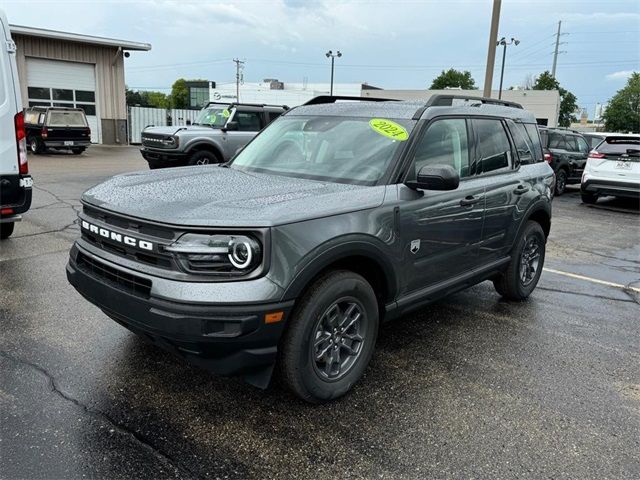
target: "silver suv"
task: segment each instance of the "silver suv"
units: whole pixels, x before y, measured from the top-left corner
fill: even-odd
[[[185,127],[146,127],[142,133],[142,155],[147,161],[151,169],[176,166],[213,164],[228,161],[237,151],[243,147],[263,128],[286,111],[289,107],[261,104],[221,103],[211,102],[202,110],[193,124]]]

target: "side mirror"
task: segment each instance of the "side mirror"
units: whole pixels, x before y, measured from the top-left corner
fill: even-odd
[[[235,121],[230,121],[228,122],[227,122],[224,128],[221,129],[224,131],[237,131],[238,129],[238,123]]]
[[[460,178],[459,174],[452,166],[446,165],[428,165],[421,168],[417,175],[416,181],[406,182],[407,186],[413,189],[430,190],[443,191],[454,190],[459,187]]]

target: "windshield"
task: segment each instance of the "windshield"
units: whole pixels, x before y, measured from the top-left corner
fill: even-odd
[[[216,128],[220,128],[224,126],[230,115],[230,111],[225,106],[210,106],[212,107],[207,107],[201,110],[196,120],[192,125],[201,125],[210,126]]]
[[[55,127],[69,126],[76,127],[86,127],[86,121],[84,113],[80,111],[49,111],[48,126]]]
[[[367,185],[372,185],[382,178],[399,148],[408,137],[414,122],[405,120],[398,120],[340,117],[283,116],[271,124],[239,153],[233,161],[231,168],[331,182]]]

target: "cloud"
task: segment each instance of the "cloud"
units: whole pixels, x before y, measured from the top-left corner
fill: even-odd
[[[629,78],[634,72],[633,70],[621,70],[623,71],[619,71],[609,74],[608,74],[604,77],[608,80],[616,81],[619,80],[625,80]]]

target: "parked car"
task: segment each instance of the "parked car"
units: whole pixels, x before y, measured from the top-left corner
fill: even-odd
[[[613,134],[608,136],[591,151],[581,180],[581,196],[584,203],[592,204],[596,203],[599,196],[610,195],[618,197],[625,197],[640,200],[640,135]]]
[[[288,107],[262,104],[222,103],[211,102],[202,110],[194,123],[188,126],[174,127],[146,127],[141,134],[142,147],[141,152],[151,169],[189,165],[202,165],[226,162],[240,149],[244,146],[263,128],[286,111]]]
[[[198,167],[119,175],[83,193],[80,218],[81,236],[72,247],[66,274],[72,286],[121,325],[196,363],[222,375],[238,374],[254,385],[267,387],[275,364],[286,386],[305,401],[324,402],[345,394],[360,379],[373,353],[379,325],[484,280],[492,280],[498,293],[509,300],[525,300],[536,286],[544,264],[546,241],[550,230],[553,172],[544,159],[534,115],[512,102],[439,94],[425,102],[375,102],[368,98],[320,97],[289,111],[262,132],[230,162],[222,166]]]
[[[25,123],[27,139],[31,152],[35,154],[42,153],[49,149],[68,149],[74,154],[78,155],[84,152],[91,144],[91,131],[84,112],[81,108],[52,107],[32,107],[25,110]]]
[[[15,223],[21,220],[21,215],[29,209],[31,204],[33,182],[28,169],[24,122],[24,116],[22,108],[15,54],[16,46],[11,38],[9,27],[5,13],[0,10],[0,77],[0,239],[4,240],[13,234]]]
[[[579,132],[558,128],[541,127],[539,127],[546,160],[555,172],[556,178],[555,195],[562,195],[565,191],[567,184],[579,184],[581,177],[590,149],[588,143]]]

